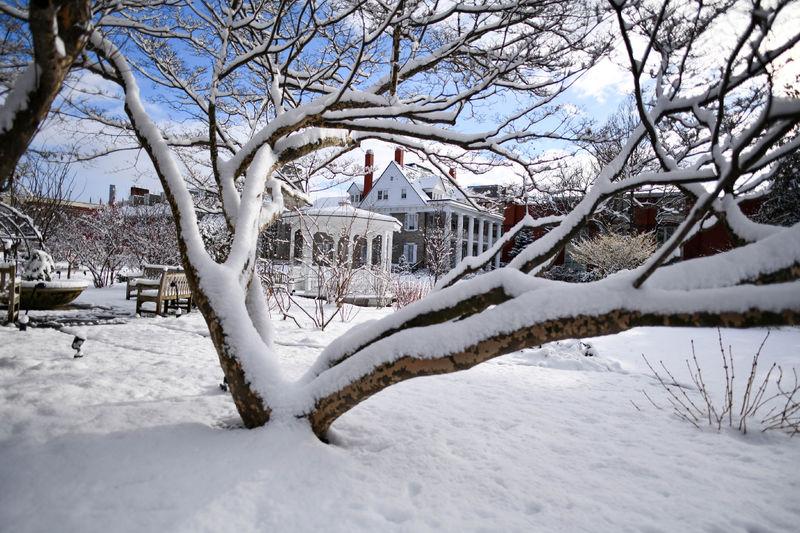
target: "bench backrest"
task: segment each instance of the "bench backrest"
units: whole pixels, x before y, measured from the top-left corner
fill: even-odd
[[[161,282],[160,290],[163,297],[171,298],[176,296],[180,298],[186,298],[191,296],[191,291],[185,273],[177,272],[163,272]]]
[[[138,277],[150,279],[159,279],[164,272],[179,271],[180,267],[173,267],[158,265],[152,265],[144,264],[142,270],[142,275]]]

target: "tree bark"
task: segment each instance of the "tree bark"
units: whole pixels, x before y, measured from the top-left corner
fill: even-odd
[[[752,310],[741,313],[727,313],[655,314],[617,310],[597,316],[584,315],[553,320],[490,338],[468,347],[460,352],[433,359],[422,359],[406,356],[378,366],[339,390],[318,400],[313,411],[306,415],[315,434],[324,442],[329,428],[334,421],[361,402],[380,391],[399,382],[416,377],[450,373],[468,369],[487,360],[525,348],[570,338],[584,338],[618,333],[636,327],[644,326],[733,327],[737,328],[762,326],[791,325],[800,323],[800,313],[789,311],[780,313]]]

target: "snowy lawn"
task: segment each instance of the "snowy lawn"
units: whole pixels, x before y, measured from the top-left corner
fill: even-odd
[[[133,318],[128,324],[82,327],[88,338],[83,359],[72,360],[71,334],[54,330],[0,328],[0,531],[436,531],[796,531],[800,520],[800,439],[774,433],[699,430],[646,402],[641,389],[663,405],[665,395],[641,361],[642,352],[654,363],[663,358],[679,379],[688,379],[683,360],[690,354],[689,338],[693,338],[707,382],[722,383],[716,330],[646,328],[591,341],[599,355],[587,358],[553,345],[500,358],[460,374],[416,379],[397,385],[361,404],[334,424],[333,445],[321,444],[303,425],[278,425],[254,431],[242,430],[229,395],[219,390],[221,371],[199,313],[177,318]],[[337,320],[324,332],[297,328],[291,321],[276,322],[282,361],[292,375],[299,376],[328,342],[353,325],[391,311],[364,308],[349,325]],[[774,329],[762,355],[762,366],[777,360],[787,368],[800,365],[800,329]],[[765,332],[723,330],[724,342],[731,345],[742,375]],[[125,307],[118,287],[88,291],[84,300]]]

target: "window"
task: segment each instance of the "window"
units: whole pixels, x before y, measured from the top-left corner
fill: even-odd
[[[417,245],[414,243],[406,243],[403,247],[403,255],[409,264],[413,264],[417,262]]]
[[[401,191],[401,198],[403,199],[407,198],[407,192],[406,188],[402,188]]]
[[[361,200],[361,194],[359,193],[355,193],[351,195],[351,202],[352,204],[356,204],[360,202]]]
[[[668,240],[676,230],[676,226],[662,226],[658,228],[657,235],[657,243],[662,244]]]
[[[407,213],[405,216],[405,229],[408,231],[416,231],[418,228],[418,213]]]
[[[388,190],[378,190],[377,195],[377,200],[388,200]]]

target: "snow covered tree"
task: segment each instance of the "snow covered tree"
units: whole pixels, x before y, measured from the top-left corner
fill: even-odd
[[[800,222],[800,152],[796,151],[785,158],[777,165],[771,186],[765,196],[764,202],[759,210],[757,218],[759,222],[788,226]]]
[[[445,273],[450,270],[453,256],[452,243],[453,234],[450,227],[447,227],[447,219],[442,209],[436,209],[431,215],[430,224],[426,224],[424,238],[424,242],[425,266],[432,276],[435,282]]]
[[[533,228],[523,228],[516,233],[513,239],[513,244],[509,253],[509,255],[512,259],[515,257],[531,244],[535,240]]]
[[[124,206],[120,209],[120,213],[123,217],[124,235],[129,252],[129,256],[135,258],[139,266],[145,263],[165,265],[176,265],[181,262],[175,225],[169,208],[165,203],[152,205]]]
[[[261,426],[275,419],[303,419],[322,440],[333,422],[363,400],[393,384],[414,377],[458,371],[515,350],[565,338],[610,334],[641,325],[746,326],[797,323],[800,313],[800,228],[759,224],[743,215],[738,203],[747,193],[769,184],[768,169],[800,146],[798,138],[783,142],[800,121],[800,101],[775,90],[774,77],[800,39],[800,32],[772,32],[789,18],[788,1],[734,7],[746,16],[731,43],[718,38],[731,33],[730,3],[652,2],[549,2],[541,0],[377,3],[364,1],[277,3],[244,0],[220,4],[185,1],[120,12],[90,29],[87,58],[78,65],[120,85],[127,124],[118,117],[99,117],[105,125],[122,129],[146,151],[162,183],[175,217],[182,259],[198,306],[205,319],[238,410],[246,427]],[[616,155],[607,160],[570,213],[546,220],[553,229],[521,251],[507,267],[464,280],[484,267],[518,230],[546,223],[526,219],[481,256],[467,258],[426,297],[381,320],[358,327],[331,344],[302,378],[291,382],[280,372],[263,292],[255,270],[258,232],[280,216],[286,199],[297,194],[277,172],[303,156],[327,148],[343,154],[365,139],[384,139],[422,152],[443,171],[456,153],[480,153],[508,159],[534,181],[538,162],[523,145],[536,140],[584,141],[591,134],[569,119],[574,109],[561,107],[567,87],[609,44],[600,31],[611,23],[628,59],[637,123]],[[691,198],[692,206],[673,235],[640,267],[616,278],[571,286],[531,276],[576,235],[607,199],[643,185],[674,185]],[[189,148],[205,153],[231,237],[231,249],[223,261],[216,261],[205,248],[179,154]],[[710,257],[661,266],[709,213],[725,221],[745,246]],[[203,124],[198,132],[156,123],[146,107],[139,83],[158,88],[159,102]],[[644,142],[655,157],[654,169],[626,173],[628,158]],[[485,129],[460,127],[473,111],[489,109],[496,121]]]
[[[10,202],[31,218],[41,234],[43,241],[47,241],[55,226],[61,222],[66,203],[70,200],[73,190],[74,177],[68,165],[50,163],[41,155],[29,153],[21,160],[16,172],[16,176],[10,194]]]
[[[66,215],[63,221],[57,225],[48,243],[49,248],[57,260],[67,260],[70,265],[81,265],[91,273],[95,287],[104,287],[114,282],[115,276],[122,268],[135,262],[131,249],[131,229],[120,207],[106,206],[98,210],[77,215]]]

